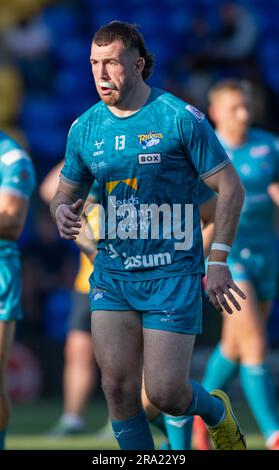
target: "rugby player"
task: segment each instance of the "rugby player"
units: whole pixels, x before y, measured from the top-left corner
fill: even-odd
[[[97,184],[92,185],[84,208],[91,209],[86,217],[83,212],[83,222],[89,224],[94,233],[93,239],[87,238],[83,229],[76,241],[81,250],[79,268],[74,284],[72,296],[72,304],[65,347],[65,360],[63,378],[63,388],[64,406],[63,413],[58,422],[48,433],[49,436],[64,437],[81,433],[84,429],[84,412],[88,399],[96,381],[96,364],[93,351],[91,332],[91,318],[89,304],[89,278],[92,272],[94,257],[96,253],[97,227],[98,215],[97,211],[98,207],[95,203],[100,199]],[[40,194],[45,203],[49,204],[55,193],[59,182],[59,175],[64,163],[63,160],[51,170],[40,186]]]
[[[201,277],[204,272],[199,210],[198,188],[199,178],[205,179],[207,185],[219,194],[216,208],[214,241],[209,257],[207,276],[207,287],[211,301],[216,308],[232,313],[228,299],[238,310],[240,307],[233,290],[244,300],[245,296],[234,283],[226,262],[228,248],[233,241],[244,196],[244,191],[237,173],[202,113],[169,93],[148,86],[145,81],[151,73],[153,61],[138,30],[132,25],[114,20],[94,34],[90,57],[94,79],[101,100],[73,123],[68,139],[65,162],[57,192],[51,204],[51,213],[63,238],[74,240],[80,231],[80,211],[95,178],[100,185],[106,230],[99,243],[94,272],[90,278],[91,290],[92,330],[95,355],[101,371],[103,389],[107,399],[114,434],[121,449],[154,449],[153,440],[141,402],[142,368],[144,372],[146,393],[151,402],[161,410],[172,415],[200,415],[205,422],[217,449],[246,449],[245,440],[234,416],[227,395],[219,389],[209,393],[197,382],[189,381],[189,369],[195,335],[201,333]],[[166,209],[167,221],[155,216],[157,208]]]
[[[272,302],[278,292],[278,257],[276,249],[275,218],[275,207],[279,205],[279,150],[278,139],[273,135],[263,130],[250,128],[252,115],[250,94],[248,84],[235,80],[226,80],[216,84],[209,92],[209,114],[216,127],[217,135],[238,172],[246,191],[246,195],[236,238],[228,258],[228,265],[237,284],[246,295],[246,301],[239,300],[243,312],[238,316],[234,308],[234,315],[223,315],[223,324],[221,340],[209,358],[203,382],[204,387],[209,391],[215,388],[226,388],[239,370],[241,386],[251,410],[265,439],[267,449],[279,451],[279,422],[274,385],[266,361],[268,344],[267,343],[266,326]],[[197,449],[209,449],[206,430],[199,420],[195,423],[194,442]]]
[[[17,245],[17,241],[22,231],[27,215],[30,197],[35,185],[35,175],[33,165],[28,155],[12,138],[0,130],[0,450],[4,449],[6,433],[10,416],[10,408],[5,379],[8,359],[14,337],[16,321],[22,319],[21,298],[21,272],[20,255]]]

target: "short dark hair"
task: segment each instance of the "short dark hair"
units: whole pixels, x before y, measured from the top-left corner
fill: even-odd
[[[242,92],[246,96],[250,97],[251,91],[251,86],[249,82],[245,80],[231,79],[225,79],[218,82],[213,86],[210,89],[208,93],[208,98],[211,103],[215,96],[221,92],[226,91],[238,91]]]
[[[105,46],[110,44],[116,40],[121,40],[123,43],[126,49],[137,49],[141,57],[145,58],[145,66],[142,72],[142,76],[145,81],[152,73],[154,62],[153,55],[149,53],[146,47],[144,39],[141,33],[137,30],[137,25],[119,21],[113,21],[101,27],[95,34],[92,41],[99,46]]]

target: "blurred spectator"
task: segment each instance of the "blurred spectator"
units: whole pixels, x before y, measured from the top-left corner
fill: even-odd
[[[257,26],[251,13],[242,7],[232,2],[228,2],[220,5],[220,15],[223,23],[215,42],[214,40],[210,46],[208,52],[212,60],[219,60],[227,63],[228,62],[237,61],[249,58],[254,53],[257,36]]]
[[[186,38],[185,55],[175,60],[174,71],[170,70],[170,78],[169,87],[177,93],[184,99],[192,102],[201,109],[205,111],[207,101],[206,96],[211,84],[218,78],[229,76],[236,76],[256,81],[259,76],[255,55],[255,49],[257,37],[257,26],[252,14],[246,9],[232,2],[222,2],[216,11],[216,15],[212,14],[212,7],[205,9],[196,7],[196,15],[193,19],[191,31],[186,32]]]

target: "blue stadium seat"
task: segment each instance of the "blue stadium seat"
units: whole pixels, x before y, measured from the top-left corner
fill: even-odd
[[[93,79],[91,75],[91,70],[89,62],[85,63],[83,67],[67,68],[63,68],[57,72],[54,78],[53,84],[54,92],[61,97],[72,99],[72,98],[76,93],[81,97],[86,97],[91,91],[93,84]]]
[[[80,20],[81,18],[78,13],[75,9],[60,5],[44,10],[42,16],[43,20],[54,36],[55,46],[60,42],[64,42],[69,36],[73,37],[79,34],[81,29]]]
[[[65,41],[61,40],[58,42],[53,50],[53,56],[56,61],[58,66],[67,66],[71,65],[75,67],[82,66],[89,62],[91,43],[90,39],[84,39],[80,37],[70,37]]]

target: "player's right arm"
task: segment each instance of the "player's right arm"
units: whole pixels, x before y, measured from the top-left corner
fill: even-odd
[[[92,184],[93,184],[94,178],[80,156],[80,145],[82,129],[79,128],[77,120],[72,126],[68,135],[67,146],[64,165],[61,172],[60,181],[55,195],[51,202],[50,207],[51,216],[56,224],[60,235],[64,239],[71,240],[75,240],[79,233],[81,226],[81,219],[80,215]]]
[[[61,179],[58,186],[57,192],[51,202],[50,207],[51,216],[56,224],[61,238],[71,240],[75,240],[79,233],[81,226],[81,216],[80,216],[84,203],[89,191],[89,187],[78,185],[80,184],[70,183]]]

